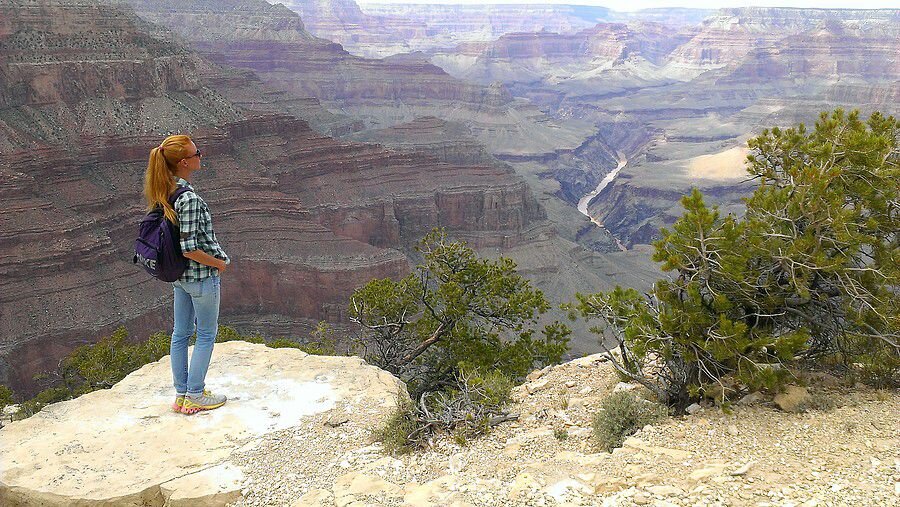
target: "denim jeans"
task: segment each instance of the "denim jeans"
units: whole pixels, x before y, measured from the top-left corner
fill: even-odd
[[[214,275],[197,282],[174,282],[174,326],[170,350],[172,371],[176,393],[200,394],[204,390],[205,380],[217,333],[220,298],[220,277]],[[197,337],[189,365],[188,358],[189,340],[195,330],[195,323]]]

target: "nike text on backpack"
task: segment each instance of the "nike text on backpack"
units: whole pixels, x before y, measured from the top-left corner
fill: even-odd
[[[157,207],[146,215],[140,224],[138,237],[135,241],[133,263],[140,263],[149,274],[160,280],[167,282],[175,282],[181,277],[187,266],[187,260],[181,253],[178,226],[166,219],[161,207]],[[169,203],[174,208],[175,201],[184,193],[191,189],[184,187],[180,187],[169,197]]]

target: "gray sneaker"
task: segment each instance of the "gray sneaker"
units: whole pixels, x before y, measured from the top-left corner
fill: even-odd
[[[201,395],[186,394],[181,410],[185,414],[194,414],[200,411],[207,410],[211,410],[220,407],[226,403],[227,397],[223,395],[216,395],[208,391],[204,390]]]

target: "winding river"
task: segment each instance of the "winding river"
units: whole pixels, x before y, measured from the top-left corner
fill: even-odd
[[[618,174],[627,164],[627,160],[622,152],[616,152],[619,159],[618,166],[607,174],[598,184],[596,188],[591,192],[582,197],[577,204],[578,211],[585,215],[593,222],[599,226],[604,225],[589,215],[588,210],[588,206],[591,200],[595,197],[608,185],[613,181]]]

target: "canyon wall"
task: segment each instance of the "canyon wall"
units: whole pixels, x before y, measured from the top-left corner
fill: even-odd
[[[345,304],[352,290],[374,277],[401,276],[410,269],[406,252],[426,232],[439,224],[478,248],[516,248],[546,216],[526,184],[507,167],[482,164],[449,164],[434,157],[333,139],[315,131],[303,120],[277,111],[270,101],[293,100],[244,72],[233,75],[193,52],[180,41],[125,9],[114,9],[91,0],[44,0],[36,2],[15,1],[0,8],[1,97],[0,193],[6,206],[0,212],[0,305],[0,380],[25,395],[40,387],[32,375],[54,368],[63,355],[124,323],[137,339],[170,326],[171,286],[151,279],[131,263],[132,242],[143,213],[141,185],[148,152],[169,132],[189,132],[204,152],[203,167],[193,182],[211,207],[218,236],[235,262],[223,277],[222,316],[231,315],[248,330],[277,329],[300,339],[318,320],[346,323]],[[52,44],[45,33],[47,19],[54,19]],[[231,101],[229,96],[242,96],[241,105]],[[245,106],[269,104],[256,110]]]

